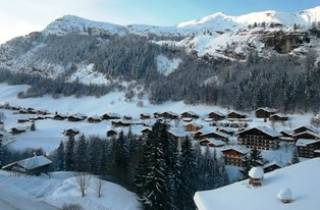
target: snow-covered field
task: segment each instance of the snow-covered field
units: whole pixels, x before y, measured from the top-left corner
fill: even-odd
[[[22,194],[23,195],[31,200],[48,203],[50,205],[60,208],[65,204],[80,204],[84,210],[135,210],[140,209],[140,205],[135,194],[130,192],[118,185],[106,181],[102,181],[102,195],[99,199],[97,195],[98,179],[93,176],[87,179],[89,184],[86,197],[81,197],[76,175],[75,173],[67,172],[55,172],[50,174],[50,177],[44,175],[39,177],[20,175],[13,173],[2,171],[0,171],[0,187],[18,195]],[[5,192],[2,191],[1,198],[5,198]],[[32,208],[27,210],[33,210]],[[43,208],[38,210],[44,210]]]

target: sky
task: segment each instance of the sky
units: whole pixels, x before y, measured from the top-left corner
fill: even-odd
[[[80,16],[89,19],[120,24],[124,25],[129,24],[171,25],[186,21],[203,17],[216,12],[223,12],[229,15],[238,15],[256,11],[273,10],[291,12],[313,7],[320,6],[320,0],[0,0],[0,44],[12,38],[32,32],[41,30],[52,21],[67,14]]]

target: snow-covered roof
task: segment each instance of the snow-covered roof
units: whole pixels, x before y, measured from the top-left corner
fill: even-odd
[[[320,140],[308,139],[298,139],[296,143],[296,146],[299,146],[304,147],[314,143],[318,143],[316,142],[320,143]]]
[[[256,111],[261,110],[263,110],[267,112],[274,113],[278,111],[278,110],[273,108],[267,107],[261,107],[257,109],[256,110]]]
[[[280,135],[276,130],[266,126],[256,126],[254,127],[250,127],[239,132],[238,131],[238,135],[251,130],[254,129],[256,129],[272,137],[278,137]]]
[[[275,165],[281,168],[282,166],[283,168],[283,163],[277,161],[273,161],[269,163],[268,163],[263,166],[263,168],[267,168],[271,166]]]
[[[52,163],[53,162],[44,156],[42,155],[40,156],[36,156],[22,160],[16,162],[17,164],[18,165],[28,170],[30,170],[43,166],[47,165]]]
[[[219,210],[223,209],[230,210],[237,210],[241,209],[246,210],[268,210],[272,209],[279,210],[300,210],[304,209],[311,210],[318,210],[319,208],[320,180],[320,158],[316,158],[305,161],[280,169],[271,172],[264,175],[264,185],[258,188],[251,188],[249,185],[248,180],[241,181],[224,187],[213,190],[198,192],[197,191],[194,197],[195,202],[199,210]],[[285,205],[277,199],[277,194],[285,187],[289,187],[294,193],[293,197],[294,201],[289,205]]]
[[[297,136],[305,134],[309,134],[315,137],[320,138],[320,135],[312,131],[308,130],[298,133],[294,134],[294,136]]]
[[[248,149],[245,148],[240,146],[228,146],[230,147],[226,147],[226,148],[222,150],[222,152],[230,150],[233,150],[243,154],[247,154],[249,152]]]
[[[302,125],[300,126],[299,126],[293,129],[293,131],[295,131],[302,128],[305,128],[310,131],[317,133],[316,129],[312,128],[314,127]]]
[[[216,146],[224,146],[225,144],[225,142],[220,140],[217,140],[212,138],[208,138],[208,140]]]
[[[252,168],[251,168],[248,174],[250,178],[257,179],[262,179],[264,175],[264,171],[262,167],[254,167]]]

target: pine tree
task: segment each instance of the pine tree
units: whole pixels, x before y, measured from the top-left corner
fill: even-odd
[[[101,174],[101,161],[103,154],[102,155],[103,147],[102,141],[100,138],[96,137],[91,137],[89,141],[88,153],[89,171],[94,174],[98,174],[97,175]]]
[[[32,121],[31,124],[30,130],[33,131],[35,131],[36,130],[35,121]]]
[[[111,164],[112,160],[111,161],[112,157],[111,146],[110,141],[105,139],[102,143],[103,145],[102,152],[102,156],[100,165],[101,169],[101,175],[104,176],[105,176],[110,173]]]
[[[294,149],[291,161],[291,164],[295,164],[300,162],[298,155],[297,149]]]
[[[255,147],[251,150],[250,157],[250,166],[253,167],[261,166],[263,163],[263,159],[261,153],[261,151],[256,149]]]
[[[3,166],[4,162],[4,152],[2,143],[2,139],[0,136],[0,168]]]
[[[182,177],[183,195],[181,195],[181,199],[183,203],[181,207],[183,207],[180,209],[195,209],[195,205],[193,201],[193,196],[196,191],[197,177],[197,172],[194,170],[198,167],[196,167],[196,161],[197,157],[195,155],[191,141],[189,138],[185,138],[187,139],[182,143],[182,156],[181,154],[182,161],[182,171],[181,169]]]
[[[166,132],[166,126],[160,122],[157,122],[153,127],[151,134],[147,138],[144,148],[143,158],[138,169],[138,173],[136,177],[136,184],[137,190],[140,196],[145,210],[151,210],[155,209],[160,210],[164,210],[171,209],[170,200],[168,196],[168,188],[166,180],[168,176],[167,171],[168,167],[165,158],[165,154],[163,141],[166,140],[160,138],[165,135],[163,132]]]
[[[64,157],[65,167],[64,165],[65,170],[69,171],[73,171],[75,168],[74,152],[75,142],[74,136],[70,136],[67,142],[65,150],[65,159]]]
[[[86,139],[84,135],[82,135],[77,143],[77,145],[75,151],[75,166],[76,166],[75,170],[80,172],[84,172],[88,171],[88,154],[87,143]]]
[[[119,137],[114,141],[113,160],[113,170],[114,176],[119,177],[121,180],[126,181],[127,181],[128,162],[129,162],[128,157],[129,159],[128,142],[126,137],[125,137],[123,132],[120,132]]]
[[[64,149],[64,145],[63,141],[61,141],[58,148],[57,147],[56,154],[56,166],[57,170],[65,170],[64,165],[64,160],[65,156]]]

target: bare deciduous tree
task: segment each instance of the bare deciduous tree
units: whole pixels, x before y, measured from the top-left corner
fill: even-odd
[[[77,180],[76,178],[81,194],[81,196],[84,197],[86,196],[86,192],[89,186],[90,182],[91,176],[86,173],[80,173],[80,174],[77,178]]]
[[[99,177],[97,180],[97,195],[99,198],[102,197],[102,191],[103,183],[101,179]]]

